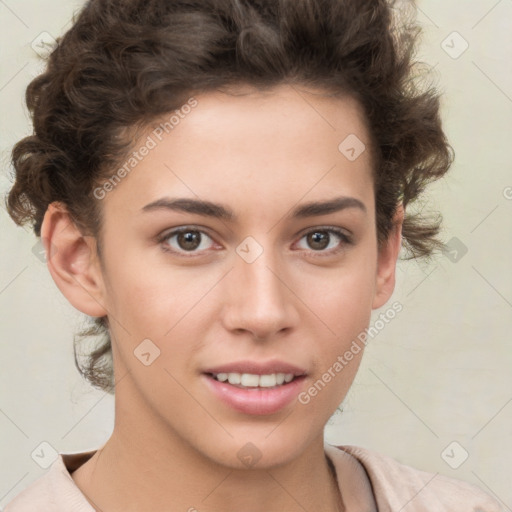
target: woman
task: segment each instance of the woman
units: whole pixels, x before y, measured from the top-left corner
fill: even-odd
[[[323,428],[351,386],[361,359],[371,311],[386,305],[394,289],[396,263],[402,243],[413,258],[427,256],[438,246],[438,226],[405,212],[429,182],[443,176],[451,164],[451,152],[440,124],[436,92],[413,87],[415,26],[393,26],[393,8],[385,1],[325,0],[224,0],[192,1],[91,0],[49,58],[48,70],[31,83],[26,94],[36,133],[16,144],[12,155],[17,179],[9,195],[9,212],[17,223],[31,222],[46,246],[48,267],[57,286],[75,308],[93,318],[106,339],[81,370],[94,386],[115,391],[115,428],[109,440],[97,451],[60,455],[47,473],[8,504],[7,512],[30,510],[130,511],[311,510],[340,511],[501,510],[497,501],[469,484],[416,470],[359,447],[335,447],[324,443]]]

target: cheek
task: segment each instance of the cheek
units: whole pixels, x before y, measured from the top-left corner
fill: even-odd
[[[358,260],[356,264],[348,264],[335,269],[325,270],[317,270],[309,275],[303,273],[296,277],[295,283],[300,296],[311,312],[317,318],[321,334],[335,334],[337,341],[337,348],[349,341],[351,336],[357,335],[360,330],[365,328],[370,320],[375,286],[375,264],[370,258],[360,257],[354,254],[354,260]]]
[[[310,286],[308,305],[313,303],[319,319],[315,318],[311,324],[310,334],[314,344],[315,372],[309,386],[299,397],[303,412],[311,422],[325,423],[345,397],[356,376],[365,348],[363,335],[371,319],[371,306],[373,295],[373,282],[368,276],[368,272],[355,270],[351,272],[341,272],[337,279],[329,281],[329,286],[325,286],[322,290]]]
[[[125,367],[129,368],[146,381],[150,374],[153,385],[158,381],[156,368],[165,368],[174,374],[181,374],[188,365],[190,359],[201,347],[206,333],[211,327],[215,309],[217,307],[215,286],[221,276],[211,269],[195,267],[194,269],[168,265],[164,263],[152,264],[143,263],[141,256],[134,258],[124,258],[122,265],[113,266],[109,274],[111,287],[109,311],[114,320],[111,324],[116,339],[120,341],[117,352]],[[149,351],[159,355],[151,365],[154,371],[144,373],[147,369],[140,365],[134,354]],[[171,385],[168,374],[164,372],[160,376],[162,385]]]
[[[319,363],[318,370],[320,374],[330,369],[337,375],[336,381],[346,392],[354,377],[363,353],[364,345],[361,340],[362,336],[371,319],[371,309],[372,295],[368,288],[353,276],[349,279],[340,281],[339,285],[330,295],[327,299],[323,297],[318,309],[320,318],[327,327],[322,331],[323,335],[319,336],[320,330],[316,330],[316,342],[318,349],[317,355]],[[342,367],[338,365],[334,366],[342,358]],[[335,383],[333,388],[338,387]],[[340,381],[344,382],[342,387]]]
[[[214,276],[202,275],[200,271],[192,273],[190,268],[180,267],[166,264],[164,255],[158,253],[157,249],[145,250],[130,247],[126,241],[119,241],[110,251],[106,260],[108,288],[107,297],[109,312],[120,322],[126,323],[127,330],[140,332],[146,329],[153,335],[162,336],[172,328],[205,294],[211,286]],[[123,247],[122,251],[118,248]]]
[[[315,314],[309,323],[310,335],[315,345],[315,378],[306,392],[301,403],[306,406],[305,413],[312,418],[327,414],[326,420],[344,398],[356,375],[364,350],[364,332],[371,319],[371,308],[375,283],[375,272],[376,264],[370,254],[356,254],[351,263],[336,270],[327,278],[317,279],[316,285],[314,279],[303,279],[302,296],[307,297],[306,303]]]

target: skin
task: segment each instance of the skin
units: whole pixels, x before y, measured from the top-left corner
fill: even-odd
[[[91,316],[109,316],[116,381],[114,432],[101,450],[71,476],[93,505],[106,512],[144,510],[254,511],[337,510],[338,492],[324,454],[323,427],[344,398],[356,374],[363,350],[305,406],[296,400],[277,413],[255,417],[235,411],[214,397],[205,385],[200,371],[212,366],[240,360],[283,360],[308,370],[301,392],[308,389],[350,346],[353,339],[369,325],[371,310],[384,306],[395,286],[395,268],[401,241],[403,210],[399,209],[387,242],[379,249],[377,245],[371,155],[368,149],[351,162],[337,148],[350,133],[368,145],[369,137],[361,107],[352,97],[330,98],[318,91],[283,85],[266,92],[246,90],[236,95],[217,92],[194,96],[199,103],[103,200],[102,261],[98,258],[95,238],[81,235],[60,203],[51,204],[43,221],[42,237],[57,250],[47,261],[56,284],[74,307]],[[143,212],[143,206],[163,197],[210,200],[233,210],[236,222],[163,209]],[[311,201],[325,201],[341,195],[358,199],[367,211],[353,206],[325,215],[294,219],[288,216],[293,208]],[[160,242],[155,238],[183,225],[206,232],[193,258],[175,236]],[[146,367],[133,353],[143,339],[150,339],[160,350],[160,356]],[[246,262],[235,250],[250,235],[264,251],[253,263]],[[252,467],[246,467],[236,454],[249,442],[256,446],[262,458]],[[342,492],[347,511],[354,498],[348,470]],[[351,244],[321,230],[335,226],[351,236]],[[323,231],[326,248],[308,239],[307,232]],[[140,140],[145,141],[154,128],[149,127]],[[167,245],[178,253],[163,251]]]

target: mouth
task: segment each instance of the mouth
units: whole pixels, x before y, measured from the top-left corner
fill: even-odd
[[[262,364],[247,362],[232,364],[210,369],[202,373],[206,385],[210,393],[223,404],[243,414],[256,415],[274,414],[291,405],[301,391],[307,376],[306,372],[299,368],[284,363]]]

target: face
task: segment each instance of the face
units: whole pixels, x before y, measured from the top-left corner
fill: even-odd
[[[239,468],[244,450],[262,455],[260,466],[270,466],[291,460],[322,435],[324,425],[346,395],[359,366],[362,350],[342,364],[339,359],[368,325],[372,308],[380,307],[391,294],[395,260],[378,252],[370,152],[359,145],[370,140],[360,107],[352,98],[334,99],[310,90],[281,86],[269,92],[247,92],[237,96],[218,92],[195,96],[196,103],[168,132],[152,125],[134,147],[139,156],[130,171],[100,200],[104,216],[100,297],[110,322],[116,379],[116,416],[154,436],[173,440],[216,463]],[[384,273],[392,275],[384,283]]]

